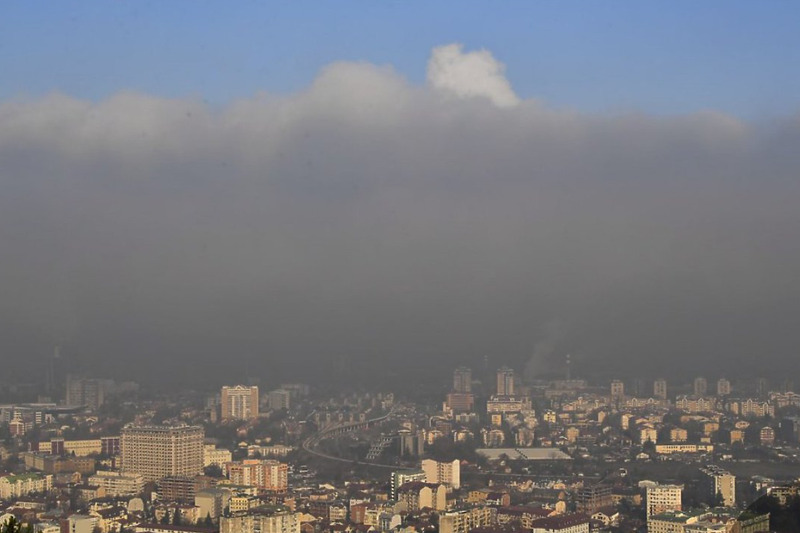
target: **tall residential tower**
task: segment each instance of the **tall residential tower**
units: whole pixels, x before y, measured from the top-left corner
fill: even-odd
[[[259,417],[259,392],[257,386],[249,386],[237,385],[235,386],[224,386],[221,390],[221,416],[222,420],[247,420]]]
[[[144,426],[128,425],[122,429],[120,442],[121,464],[122,473],[141,474],[146,482],[158,480],[168,476],[193,476],[201,473],[203,468],[204,452],[203,444],[204,438],[204,429],[198,426]]]

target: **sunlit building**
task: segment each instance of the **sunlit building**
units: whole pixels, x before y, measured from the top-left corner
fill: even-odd
[[[247,420],[259,417],[259,394],[257,386],[246,386],[238,385],[236,386],[224,386],[221,390],[221,416],[222,420]]]
[[[142,426],[128,425],[121,431],[121,470],[125,473],[141,474],[146,482],[155,481],[168,476],[193,476],[202,472],[204,457],[203,443],[204,431],[200,426]]]

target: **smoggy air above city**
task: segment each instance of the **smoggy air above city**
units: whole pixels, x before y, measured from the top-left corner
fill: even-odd
[[[689,378],[695,373],[785,375],[799,355],[800,294],[798,109],[797,38],[787,16],[743,4],[724,12],[687,5],[670,14],[638,7],[467,6],[453,21],[450,9],[385,5],[363,13],[354,6],[303,15],[293,8],[194,8],[191,3],[88,4],[79,6],[12,7],[1,22],[4,38],[0,87],[0,220],[3,248],[0,348],[9,373],[22,378],[60,345],[65,356],[103,374],[194,384],[255,373],[323,381],[344,365],[362,381],[391,371],[404,379],[465,364],[510,365],[531,375],[557,372],[566,353],[589,374]],[[376,28],[370,35],[339,35],[335,24]],[[673,31],[680,34],[684,48],[666,53]],[[562,84],[573,98],[549,96],[551,84]],[[545,34],[531,37],[518,19],[524,19]],[[281,17],[299,26],[277,31]],[[750,22],[753,38],[740,34]]]
[[[791,3],[491,2],[101,2],[18,2],[0,9],[0,533],[640,533],[747,533],[800,531],[800,57],[799,7]]]

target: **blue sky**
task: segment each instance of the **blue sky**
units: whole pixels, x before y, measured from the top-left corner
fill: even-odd
[[[567,2],[415,2],[411,1],[309,2],[88,1],[73,2],[30,1],[6,2],[0,16],[0,100],[43,95],[54,90],[96,101],[123,89],[170,97],[199,97],[217,105],[264,90],[282,93],[300,90],[311,82],[322,67],[334,61],[362,61],[391,66],[413,83],[424,83],[426,63],[432,47],[459,41],[468,50],[485,48],[506,65],[508,78],[521,98],[540,98],[552,106],[592,112],[642,111],[659,114],[685,113],[711,108],[749,119],[794,114],[800,109],[800,4],[793,2]]]

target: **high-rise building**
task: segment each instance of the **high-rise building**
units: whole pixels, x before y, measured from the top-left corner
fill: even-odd
[[[168,476],[193,476],[202,472],[203,464],[203,451],[204,429],[198,426],[144,426],[128,425],[122,429],[120,442],[121,462],[121,470],[125,473],[141,474],[146,482],[155,481]]]
[[[285,491],[288,487],[288,465],[275,460],[269,460],[249,459],[241,462],[232,462],[226,464],[226,472],[231,482],[237,485],[252,486],[271,491]]]
[[[425,434],[424,430],[411,431],[406,429],[402,429],[398,431],[399,449],[399,454],[401,457],[408,456],[421,456],[424,452]]]
[[[717,396],[723,397],[731,395],[731,385],[730,381],[725,378],[720,378],[717,382]]]
[[[763,397],[768,395],[770,389],[768,379],[763,377],[758,377],[755,384],[756,393],[759,397]]]
[[[694,396],[699,397],[703,397],[707,395],[708,389],[708,384],[706,378],[702,377],[696,377],[693,384]]]
[[[654,398],[662,399],[663,400],[667,399],[667,382],[664,378],[660,378],[654,381],[653,392]]]
[[[705,489],[708,499],[708,504],[720,504],[726,507],[734,507],[736,503],[736,498],[735,485],[736,479],[734,475],[714,465],[699,469],[702,475],[701,484]],[[717,502],[718,497],[721,501]]]
[[[460,463],[457,459],[451,462],[440,462],[430,459],[426,459],[422,461],[422,469],[425,474],[427,483],[444,484],[456,489],[460,488]]]
[[[452,392],[447,394],[446,407],[456,413],[471,412],[474,408],[474,397],[472,393],[464,393]]]
[[[659,514],[668,511],[680,511],[682,508],[681,500],[683,487],[679,485],[665,485],[657,484],[646,488],[646,511],[648,520],[653,515]]]
[[[624,383],[620,380],[613,380],[610,385],[610,393],[612,398],[618,399],[624,397],[625,391],[624,387]]]
[[[291,394],[288,390],[282,389],[276,389],[268,393],[268,407],[273,410],[289,409],[291,404]]]
[[[92,410],[96,410],[104,403],[105,387],[102,380],[84,378],[71,375],[67,375],[66,382],[66,394],[65,403],[69,406],[85,406]]]
[[[513,369],[504,366],[497,370],[497,396],[514,396],[514,373]]]
[[[453,387],[453,392],[460,393],[471,393],[472,389],[472,373],[470,368],[464,367],[463,366],[455,369],[453,377],[454,382]]]
[[[235,386],[224,386],[221,390],[221,416],[222,420],[247,420],[259,417],[259,394],[257,386],[249,386],[237,385]]]
[[[603,507],[609,506],[613,504],[612,493],[612,489],[611,485],[601,484],[596,484],[592,485],[586,485],[577,492],[577,507],[579,511],[591,514]]]
[[[424,471],[420,470],[417,471],[413,470],[401,470],[399,471],[393,471],[391,475],[390,492],[391,490],[390,496],[392,500],[396,500],[397,498],[399,487],[407,483],[415,481],[425,482],[426,478],[426,475]]]

